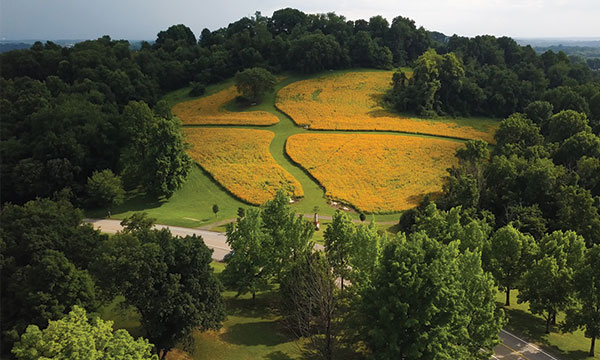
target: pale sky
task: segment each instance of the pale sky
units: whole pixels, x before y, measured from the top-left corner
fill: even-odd
[[[363,19],[367,20],[373,15],[381,15],[390,21],[399,15],[413,19],[417,25],[449,35],[456,34],[467,36],[487,34],[520,38],[545,37],[583,37],[600,38],[600,0],[366,0],[291,0],[285,1],[265,0],[58,0],[0,0],[0,38],[8,40],[39,39],[49,40],[68,39],[94,39],[108,34],[112,39],[154,40],[158,32],[166,29],[171,25],[182,23],[191,28],[197,37],[204,27],[214,30],[258,11],[267,16],[271,16],[274,10],[290,7],[309,13],[334,12],[350,20]]]

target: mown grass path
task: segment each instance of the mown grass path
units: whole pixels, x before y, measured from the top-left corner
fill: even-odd
[[[132,196],[125,204],[111,210],[112,218],[121,219],[137,211],[144,211],[161,223],[171,225],[198,228],[236,217],[238,208],[251,206],[236,198],[199,166],[194,166],[185,185],[169,199],[158,201],[142,195]],[[224,105],[228,111],[264,111],[274,114],[279,120],[278,124],[267,126],[220,125],[185,125],[185,127],[218,127],[256,129],[272,131],[275,135],[270,145],[270,151],[276,162],[298,180],[303,187],[304,197],[292,205],[298,213],[311,214],[314,208],[318,206],[320,215],[331,216],[337,208],[330,205],[325,196],[325,192],[321,185],[302,168],[288,157],[285,150],[286,141],[292,135],[302,133],[342,133],[387,134],[401,136],[412,136],[441,139],[450,141],[465,142],[465,139],[392,131],[377,131],[309,130],[296,125],[291,118],[276,108],[275,102],[278,91],[290,83],[324,75],[320,73],[309,76],[288,75],[278,83],[273,91],[265,95],[260,104],[247,108],[242,107],[234,101]],[[188,96],[189,88],[183,88],[167,94],[164,98],[171,107],[180,102],[196,99]],[[367,219],[382,223],[398,222],[399,213],[369,215]],[[233,85],[233,79],[224,82],[208,86],[206,96]],[[107,217],[108,209],[95,210],[86,214],[91,217]],[[220,209],[217,214],[212,214],[212,207],[216,203]],[[355,219],[359,218],[357,213],[350,210],[350,215]],[[376,70],[356,69],[341,71],[378,71]]]
[[[291,83],[300,80],[306,79],[306,77],[288,76],[277,84],[274,90],[264,96],[260,104],[247,108],[241,108],[234,101],[224,106],[230,111],[265,111],[273,114],[279,118],[279,123],[268,126],[256,126],[250,125],[246,126],[234,125],[188,125],[184,127],[220,127],[261,129],[271,131],[276,135],[270,145],[271,154],[279,164],[299,181],[306,196],[293,205],[298,212],[306,214],[311,213],[315,207],[319,207],[319,213],[328,216],[332,215],[336,208],[331,206],[325,197],[325,192],[322,186],[309,174],[301,167],[290,159],[286,153],[285,148],[286,141],[290,136],[301,133],[329,133],[333,132],[343,134],[371,134],[375,133],[402,136],[410,136],[440,139],[464,143],[465,139],[433,135],[408,133],[399,131],[339,130],[320,130],[306,129],[296,125],[292,119],[275,106],[276,97],[279,90]],[[398,220],[399,212],[390,214],[374,214],[373,219],[377,222],[389,223]],[[232,84],[229,82],[211,90],[212,93]],[[186,97],[173,99],[176,102],[185,101]],[[358,214],[352,213],[353,218],[357,218]],[[318,74],[314,77],[323,75]]]

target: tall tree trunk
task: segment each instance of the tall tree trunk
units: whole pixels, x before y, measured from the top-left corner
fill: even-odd
[[[506,292],[506,299],[505,306],[510,306],[510,289],[511,288],[507,287]]]
[[[331,320],[330,316],[327,320],[326,333],[326,356],[327,360],[331,360],[332,358],[332,354],[331,335]]]
[[[548,316],[546,320],[546,327],[545,332],[546,334],[550,333],[550,324],[552,319],[552,315],[550,314],[548,314]]]
[[[555,311],[553,311],[552,316],[552,325],[555,326],[556,326],[556,316],[557,312]]]
[[[590,349],[589,356],[592,357],[594,356],[595,348],[595,342],[596,338],[594,335],[591,339],[591,345]]]
[[[344,285],[344,279],[345,278],[341,277],[341,290],[343,293]]]
[[[252,290],[252,299],[254,305],[256,302],[256,294],[255,290]]]

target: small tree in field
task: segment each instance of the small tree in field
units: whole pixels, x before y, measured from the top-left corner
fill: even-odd
[[[254,102],[259,100],[261,95],[268,91],[272,91],[276,82],[276,78],[268,71],[262,68],[256,67],[254,68],[250,68],[236,74],[235,81],[238,92],[244,97]]]
[[[216,218],[219,211],[219,206],[216,204],[214,204],[212,208],[212,210],[215,215]]]

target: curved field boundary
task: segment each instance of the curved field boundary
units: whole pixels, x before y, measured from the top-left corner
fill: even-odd
[[[293,82],[282,88],[277,94],[275,105],[277,109],[291,118],[298,125],[313,130],[338,130],[391,131],[434,135],[464,139],[482,139],[492,143],[497,124],[493,121],[485,120],[486,124],[478,124],[484,131],[465,124],[459,124],[463,120],[445,119],[433,120],[404,117],[386,110],[381,104],[384,93],[390,86],[392,72],[352,72],[339,74],[326,75],[315,78]]]
[[[182,121],[183,125],[252,125],[267,126],[275,124],[279,122],[277,116],[265,111],[250,111],[234,112],[224,109],[225,105],[235,99],[239,95],[234,85],[207,96],[192,100],[185,101],[177,103],[172,109],[173,114],[179,117]]]
[[[456,163],[455,150],[462,145],[458,142],[436,139],[395,135],[363,134],[299,134],[289,137],[286,143],[286,151],[290,158],[309,172],[325,189],[328,197],[341,200],[360,210],[371,213],[385,213],[396,212],[413,207],[426,195],[434,195],[440,193],[447,168]]]
[[[276,162],[269,150],[269,146],[275,135],[270,131],[247,129],[219,128],[187,128],[185,130],[188,142],[192,144],[192,148],[188,150],[192,158],[218,182],[236,197],[247,203],[259,205],[272,198],[278,189],[282,188],[287,189],[291,196],[297,198],[303,197],[304,193],[301,185],[294,177]]]

